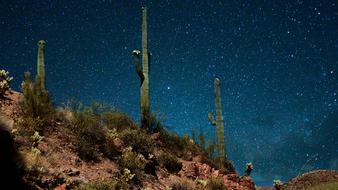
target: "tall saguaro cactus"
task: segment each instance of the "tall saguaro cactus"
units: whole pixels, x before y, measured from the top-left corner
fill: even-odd
[[[141,126],[142,128],[146,128],[148,129],[150,125],[149,121],[150,115],[150,108],[149,87],[149,71],[150,53],[148,52],[147,41],[147,8],[143,6],[142,11],[142,52],[138,50],[134,50],[133,52],[135,60],[136,70],[141,82],[140,92],[140,96],[141,118]],[[140,53],[142,53],[142,66],[140,64]]]
[[[214,84],[215,106],[216,112],[216,121],[212,113],[209,112],[208,115],[209,120],[213,126],[216,126],[217,150],[220,162],[223,163],[227,158],[225,145],[224,138],[224,128],[222,112],[221,99],[221,83],[219,79],[215,77]]]
[[[41,86],[40,86],[42,90],[45,90],[45,71],[44,54],[45,46],[46,42],[44,40],[40,40],[38,43],[38,50],[37,67],[37,76],[36,76]]]

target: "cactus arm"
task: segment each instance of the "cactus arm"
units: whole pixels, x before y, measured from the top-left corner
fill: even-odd
[[[151,55],[152,54],[148,51],[147,55],[148,57],[148,66],[149,64],[148,68],[149,66],[148,70],[150,71]]]
[[[142,68],[140,64],[140,55],[139,57],[140,53],[139,50],[134,50],[133,52],[134,58],[136,69],[136,71],[138,75],[140,78],[141,83],[140,84],[142,85],[145,78],[143,74]]]
[[[210,112],[208,114],[208,119],[210,122],[212,126],[216,126],[216,121],[213,114]]]

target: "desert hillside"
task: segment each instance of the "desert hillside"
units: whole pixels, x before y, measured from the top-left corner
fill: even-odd
[[[167,131],[154,117],[152,121],[155,128],[151,131],[142,129],[126,115],[116,110],[97,111],[103,107],[96,105],[89,107],[76,109],[69,107],[57,108],[50,114],[46,120],[30,117],[22,104],[24,97],[20,92],[8,91],[0,101],[1,119],[1,130],[8,132],[14,141],[14,148],[20,159],[15,159],[17,172],[25,186],[29,189],[154,189],[223,189],[246,190],[255,189],[255,184],[249,176],[239,176],[229,160],[220,169],[214,161],[201,146],[188,136],[181,137]],[[3,184],[11,186],[16,184]]]

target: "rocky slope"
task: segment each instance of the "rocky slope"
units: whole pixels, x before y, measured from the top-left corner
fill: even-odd
[[[301,175],[294,178],[287,183],[284,187],[285,190],[298,190],[309,189],[313,187],[315,187],[321,184],[329,183],[338,182],[338,172],[334,170],[316,170]],[[337,188],[335,189],[338,189],[338,185]]]
[[[53,120],[50,125],[48,130],[43,133],[38,145],[33,151],[32,145],[28,137],[16,134],[16,131],[20,130],[16,124],[20,119],[22,113],[19,102],[22,95],[17,92],[11,91],[6,94],[5,98],[0,100],[1,120],[6,122],[6,129],[14,138],[18,151],[22,158],[21,162],[25,166],[20,166],[24,168],[23,177],[26,183],[30,183],[30,188],[35,189],[75,189],[81,184],[96,181],[103,181],[111,179],[120,179],[122,171],[119,166],[119,161],[102,156],[96,161],[87,161],[82,159],[76,154],[73,142],[75,137],[70,133],[67,133],[67,127],[65,126],[70,124],[61,120]],[[201,155],[195,154],[189,152],[183,152],[176,157],[182,164],[182,169],[176,173],[170,172],[164,167],[160,165],[156,165],[155,174],[144,174],[141,179],[141,182],[131,187],[133,189],[168,189],[170,186],[173,190],[178,186],[172,185],[179,183],[189,184],[188,188],[199,189],[208,189],[207,183],[210,178],[220,178],[228,190],[250,190],[255,189],[255,185],[253,181],[250,177],[242,177],[235,173],[225,173],[214,168],[210,165],[202,161]],[[169,151],[162,145],[164,140],[159,133],[149,134],[149,137],[157,144],[155,150],[151,153],[157,158],[160,152]],[[115,138],[113,143],[117,150],[122,147],[124,142],[120,138]],[[34,151],[38,151],[39,153],[37,157]],[[145,161],[150,162],[150,158]]]

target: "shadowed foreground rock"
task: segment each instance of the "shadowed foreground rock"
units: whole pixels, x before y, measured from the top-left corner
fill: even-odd
[[[14,146],[14,142],[8,130],[9,127],[4,123],[3,118],[0,114],[0,177],[0,189],[9,189],[14,190],[19,189],[21,190],[28,189],[23,182],[21,177],[20,170],[17,164],[17,160],[19,156]]]

